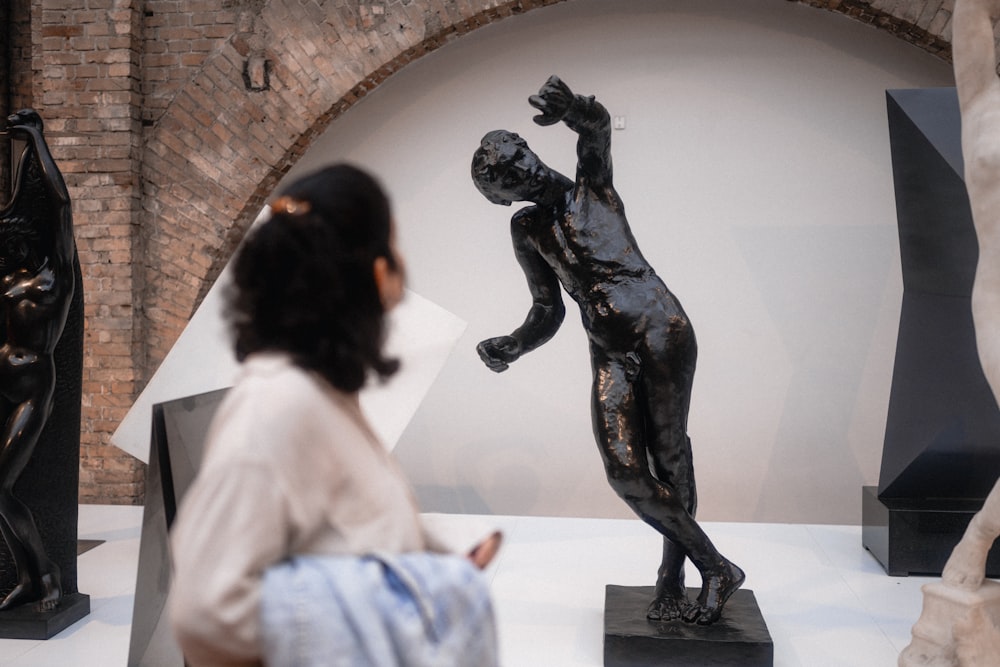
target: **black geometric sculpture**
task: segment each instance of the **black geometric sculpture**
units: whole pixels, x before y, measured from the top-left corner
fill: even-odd
[[[886,91],[904,289],[878,491],[868,486],[863,490],[864,542],[890,574],[940,574],[947,557],[1000,474],[1000,412],[981,367],[973,328],[971,294],[978,256],[978,245],[964,180],[958,100],[954,88]],[[992,572],[1000,562],[991,555]]]
[[[151,445],[146,480],[146,494],[136,587],[128,667],[184,667],[184,660],[179,647],[173,636],[166,611],[170,582],[170,570],[168,532],[180,501],[196,474],[202,458],[204,442],[212,418],[227,390],[223,389],[153,405]]]
[[[80,268],[73,238],[69,194],[44,139],[42,122],[35,111],[25,109],[7,119],[14,161],[12,197],[0,214],[0,234],[4,239],[2,255],[5,306],[25,309],[34,298],[38,307],[47,309],[37,323],[37,335],[28,333],[27,317],[6,312],[0,318],[0,339],[7,362],[27,359],[42,362],[51,354],[56,376],[51,397],[37,389],[52,379],[44,366],[9,368],[0,391],[0,428],[10,429],[23,409],[51,409],[36,440],[20,430],[8,443],[10,457],[0,461],[0,474],[16,477],[11,504],[6,511],[4,540],[0,540],[0,598],[8,604],[0,613],[0,637],[47,639],[89,613],[89,598],[77,591],[77,533],[83,338],[83,292]],[[35,571],[38,562],[45,563],[48,573]],[[39,280],[36,294],[19,292],[34,288]],[[27,514],[17,507],[17,500],[29,510]]]

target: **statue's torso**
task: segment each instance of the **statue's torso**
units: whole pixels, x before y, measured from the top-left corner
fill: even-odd
[[[564,288],[579,305],[584,325],[592,342],[606,349],[635,346],[650,334],[694,339],[691,325],[679,302],[644,258],[630,229],[621,201],[615,192],[597,193],[579,188],[558,205],[548,208],[538,207],[529,218],[527,231],[537,250],[556,274]]]
[[[0,308],[4,320],[6,340],[2,349],[8,353],[12,350],[20,350],[42,355],[51,355],[61,335],[73,290],[72,276],[68,276],[69,282],[47,265],[35,272],[22,269],[0,276],[0,293],[2,297]]]

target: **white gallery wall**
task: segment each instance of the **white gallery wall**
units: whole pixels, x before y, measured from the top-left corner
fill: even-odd
[[[469,177],[469,160],[483,133],[499,127],[519,132],[549,165],[573,176],[575,135],[563,126],[534,126],[527,98],[554,72],[580,93],[596,95],[626,127],[613,133],[614,178],[641,249],[688,311],[700,346],[690,420],[702,519],[731,521],[860,523],[861,486],[877,484],[902,290],[885,107],[885,89],[953,86],[950,66],[911,46],[843,16],[781,0],[571,0],[477,30],[404,68],[334,123],[287,176],[293,178],[326,163],[348,160],[379,174],[393,198],[401,250],[406,257],[411,290],[468,324],[395,449],[425,509],[432,511],[602,517],[632,516],[606,483],[591,429],[589,353],[575,304],[567,298],[567,318],[556,338],[497,375],[485,369],[474,351],[479,339],[508,333],[522,322],[531,300],[512,251],[508,223],[514,209],[491,205],[477,193]]]
[[[474,351],[479,339],[508,333],[522,322],[531,300],[512,251],[508,223],[512,209],[491,205],[472,187],[469,161],[484,132],[502,127],[520,133],[548,164],[573,176],[575,135],[564,126],[536,127],[526,100],[554,72],[579,93],[596,95],[627,127],[612,134],[615,180],[640,247],[693,319],[700,346],[690,420],[700,501],[699,518],[714,520],[860,523],[861,486],[877,484],[902,290],[884,90],[954,85],[950,66],[884,33],[839,15],[779,0],[572,0],[479,30],[403,69],[335,123],[310,149],[289,178],[330,161],[350,160],[378,172],[393,196],[411,289],[468,322],[465,333],[395,449],[427,510],[606,517],[631,516],[606,483],[591,429],[589,353],[575,305],[567,299],[568,315],[558,336],[499,375],[486,370]]]

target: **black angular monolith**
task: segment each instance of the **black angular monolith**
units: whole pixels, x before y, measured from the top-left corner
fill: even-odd
[[[863,488],[863,542],[891,575],[939,574],[952,549],[1000,474],[1000,412],[980,365],[972,318],[971,296],[978,254],[978,245],[965,185],[961,146],[961,120],[955,88],[887,91],[887,109],[904,289],[878,489]]]

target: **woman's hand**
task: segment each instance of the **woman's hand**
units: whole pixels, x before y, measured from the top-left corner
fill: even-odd
[[[467,555],[479,569],[485,569],[493,559],[499,549],[502,542],[502,532],[496,531],[473,548]]]

